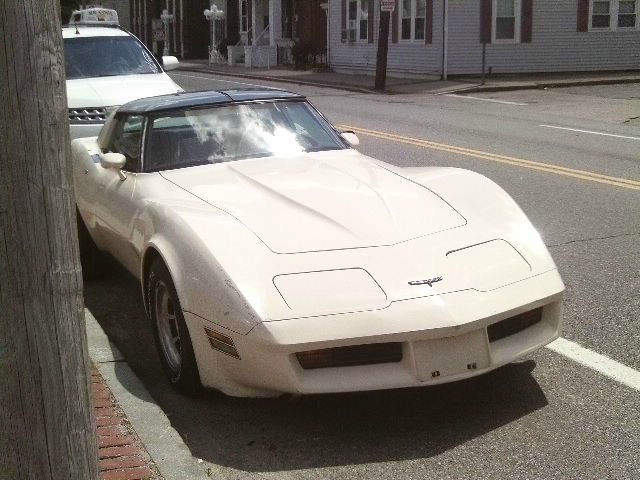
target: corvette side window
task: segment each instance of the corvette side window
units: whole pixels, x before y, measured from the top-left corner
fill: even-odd
[[[119,122],[113,134],[109,148],[110,151],[123,154],[126,158],[126,162],[122,170],[130,172],[138,172],[140,168],[140,147],[143,123],[143,117],[138,115],[130,115]]]

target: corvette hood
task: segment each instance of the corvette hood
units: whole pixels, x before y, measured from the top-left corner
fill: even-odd
[[[275,253],[294,253],[389,245],[464,225],[467,221],[438,195],[428,189],[387,170],[354,151],[333,151],[307,154],[288,158],[274,157],[239,161],[163,172],[164,177],[206,202],[231,214],[251,230]]]
[[[66,80],[68,104],[69,108],[88,107],[114,106],[121,105],[133,100],[145,97],[167,94],[176,93],[179,87],[164,73],[159,74],[127,75]]]

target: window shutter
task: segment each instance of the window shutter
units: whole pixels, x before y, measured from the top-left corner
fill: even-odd
[[[433,39],[433,0],[426,0],[426,7],[425,30],[425,44],[431,44]]]
[[[247,29],[248,35],[247,33],[248,43],[250,45],[252,45],[252,40],[254,32],[253,33],[252,27],[253,23],[252,22],[252,0],[247,0]]]
[[[341,30],[342,28],[341,37],[341,41],[342,43],[346,43],[347,37],[348,35],[346,31],[347,26],[346,13],[346,0],[342,0],[341,3]]]
[[[374,32],[375,10],[374,6],[375,2],[374,0],[369,0],[368,3],[368,43],[374,43]]]
[[[398,21],[399,17],[398,10],[400,8],[399,4],[399,0],[395,0],[395,8],[393,12],[391,20],[392,26],[392,42],[397,44],[398,40]]]
[[[521,43],[531,43],[532,39],[532,33],[533,11],[533,0],[522,0],[521,30]]]
[[[492,35],[492,0],[480,0],[480,23],[481,21],[480,30],[480,43],[491,43]]]
[[[577,23],[577,32],[587,32],[589,25],[589,0],[578,0]]]

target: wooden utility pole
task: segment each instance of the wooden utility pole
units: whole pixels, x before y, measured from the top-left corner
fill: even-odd
[[[0,0],[0,84],[0,431],[0,478],[15,480],[98,480],[95,423],[90,395],[89,372],[73,189],[71,178],[69,135],[66,107],[65,76],[58,0]]]
[[[386,10],[380,11],[380,20],[378,40],[376,67],[375,90],[379,90],[383,91],[385,88],[386,80],[388,49],[388,42],[390,18],[390,12]]]

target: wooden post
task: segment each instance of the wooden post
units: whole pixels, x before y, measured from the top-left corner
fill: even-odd
[[[390,15],[390,11],[380,11],[380,20],[377,52],[376,67],[375,90],[383,91],[385,88],[386,80],[388,49],[388,41],[389,31]],[[369,19],[369,21],[373,21],[373,19]]]
[[[4,44],[0,51],[0,260],[0,441],[0,477],[15,480],[98,480],[95,424],[90,394],[89,371],[75,211],[71,171],[63,54],[58,0],[0,0],[0,43]]]

